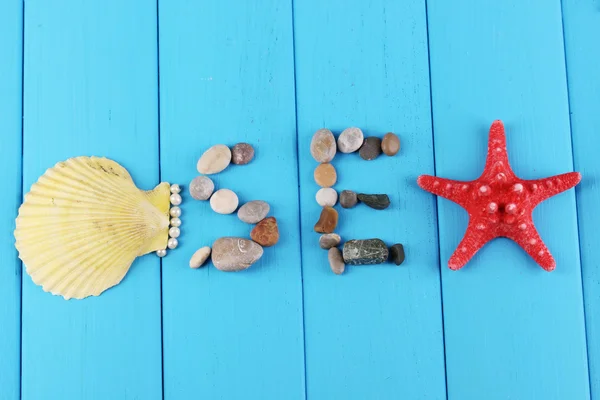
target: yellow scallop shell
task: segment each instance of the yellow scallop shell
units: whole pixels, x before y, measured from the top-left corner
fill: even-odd
[[[16,221],[15,239],[20,259],[24,262],[27,272],[36,284],[41,285],[45,291],[68,298],[81,299],[92,295],[97,296],[122,280],[136,257],[161,249],[166,249],[168,237],[170,184],[162,183],[150,191],[143,191],[137,188],[127,170],[114,161],[105,158],[91,157],[76,157],[59,163],[44,173],[25,196]]]

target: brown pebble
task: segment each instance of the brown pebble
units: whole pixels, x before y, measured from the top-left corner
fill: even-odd
[[[254,155],[254,149],[250,144],[246,143],[238,143],[231,148],[232,159],[231,160],[233,164],[240,165],[244,165],[249,163],[253,159]]]
[[[327,206],[323,208],[318,221],[315,225],[314,230],[319,233],[332,233],[335,229],[337,225],[338,221],[338,214],[336,210],[331,207]]]
[[[343,273],[345,269],[345,265],[341,251],[338,248],[334,247],[328,250],[328,262],[329,260],[331,270],[336,274],[339,275]]]
[[[264,247],[269,247],[274,245],[278,242],[279,238],[279,233],[276,218],[274,217],[268,217],[259,222],[252,230],[250,234],[252,240]]]
[[[350,208],[354,207],[357,203],[358,202],[357,195],[355,192],[349,190],[345,190],[341,192],[339,199],[340,205],[344,208]]]
[[[369,137],[365,139],[365,140],[359,151],[360,157],[368,161],[373,160],[378,157],[381,153],[381,140],[377,137]]]
[[[393,156],[399,152],[400,148],[400,141],[397,135],[390,132],[384,135],[383,139],[381,143],[381,148],[384,154],[388,156]]]
[[[325,163],[318,165],[314,172],[314,178],[317,184],[322,187],[331,187],[336,183],[337,179],[337,174],[335,169],[333,165],[329,163]]]

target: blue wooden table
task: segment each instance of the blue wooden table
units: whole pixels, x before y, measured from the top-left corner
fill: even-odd
[[[0,399],[434,399],[600,399],[600,272],[598,264],[600,184],[600,134],[600,2],[596,0],[219,0],[54,0],[0,0],[0,176],[5,187],[0,206]],[[230,168],[215,178],[217,186],[233,188],[242,200],[268,200],[283,232],[281,239],[253,268],[238,274],[222,273],[211,266],[192,271],[187,265],[192,252],[222,236],[247,236],[249,228],[233,215],[222,217],[184,193],[181,246],[161,261],[154,254],[137,259],[123,283],[96,298],[68,301],[44,292],[25,274],[14,247],[14,219],[23,195],[49,166],[77,155],[107,156],[125,165],[140,188],[149,189],[162,180],[185,185],[196,175],[195,164],[201,153],[215,143],[234,144],[243,140],[255,145],[257,158],[246,167]],[[511,240],[494,240],[458,273],[445,266],[466,228],[468,215],[456,204],[436,198],[416,187],[416,177],[424,173],[465,180],[476,178],[483,169],[488,127],[495,118],[505,121],[510,160],[518,176],[533,179],[575,170],[584,174],[581,185],[542,204],[533,212],[537,228],[558,262],[555,272],[546,273]],[[393,207],[377,213],[364,207],[341,211],[339,232],[345,239],[374,237],[406,244],[406,264],[351,268],[342,276],[332,274],[312,228],[319,214],[309,146],[313,131],[326,126],[337,133],[349,126],[359,126],[370,136],[395,131],[403,141],[399,156],[365,162],[355,155],[335,158],[339,189],[389,193]]]

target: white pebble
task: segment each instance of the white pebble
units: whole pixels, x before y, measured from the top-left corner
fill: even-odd
[[[213,194],[210,199],[210,205],[213,210],[214,211],[220,214],[230,214],[234,212],[237,208],[239,203],[238,196],[232,191],[228,189],[220,189]]]
[[[205,246],[196,251],[192,256],[190,260],[189,267],[195,269],[201,267],[206,261],[210,255],[211,253],[211,248],[207,246]]]
[[[338,195],[335,189],[331,188],[321,188],[316,194],[316,200],[319,205],[323,207],[328,206],[332,207],[336,204],[338,199]]]
[[[178,238],[180,235],[180,229],[177,227],[171,227],[169,230],[169,236],[172,238]]]
[[[232,155],[230,149],[224,145],[215,145],[210,148],[202,155],[197,164],[197,170],[202,174],[208,175],[217,173],[222,171],[230,164]]]

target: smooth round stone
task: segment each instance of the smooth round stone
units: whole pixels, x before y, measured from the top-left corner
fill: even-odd
[[[258,244],[250,240],[234,237],[225,237],[216,240],[212,246],[211,259],[215,267],[220,270],[228,272],[245,270],[258,260],[263,256],[263,248]]]
[[[311,154],[316,161],[320,163],[327,163],[331,161],[335,156],[337,149],[335,138],[332,132],[328,129],[320,129],[315,132],[311,141],[310,150]]]
[[[207,246],[205,246],[196,251],[192,256],[189,263],[190,268],[195,269],[201,267],[206,261],[210,255],[211,253],[211,248]]]
[[[383,139],[381,143],[381,148],[384,154],[388,156],[393,156],[397,154],[400,149],[400,140],[396,134],[390,132],[384,135]]]
[[[383,241],[379,239],[368,239],[366,240],[350,240],[346,242],[343,247],[343,258],[346,264],[355,265],[364,265],[379,264],[384,262],[388,259],[389,251],[387,247]]]
[[[336,183],[337,179],[337,174],[335,169],[333,165],[329,163],[322,163],[317,166],[314,172],[314,177],[315,181],[319,186],[324,187],[331,187]]]
[[[318,204],[322,207],[328,206],[333,207],[336,203],[338,198],[338,194],[334,189],[330,188],[321,188],[316,194],[316,200]]]
[[[329,206],[323,207],[323,208],[318,221],[314,226],[314,230],[319,233],[332,233],[335,229],[337,225],[338,221],[338,214],[336,210]]]
[[[357,204],[358,200],[357,195],[355,192],[349,190],[345,190],[341,192],[339,199],[340,205],[344,208],[351,208],[355,206]]]
[[[222,171],[230,164],[232,156],[230,149],[224,145],[214,145],[202,154],[197,164],[197,170],[202,174],[211,175]]]
[[[378,157],[381,153],[381,140],[375,136],[366,138],[359,151],[360,157],[368,161],[373,160]]]
[[[330,249],[339,245],[341,241],[341,236],[335,233],[330,233],[328,234],[323,234],[319,239],[319,244],[322,249],[326,249],[326,250]]]
[[[279,232],[277,222],[275,217],[270,217],[264,219],[257,224],[252,230],[250,234],[253,241],[264,247],[269,247],[274,245],[278,242],[279,238]]]
[[[345,269],[345,265],[342,253],[338,248],[334,247],[328,250],[328,259],[331,269],[335,274],[339,275],[343,273]]]
[[[344,130],[340,135],[337,140],[338,150],[343,153],[351,153],[357,151],[362,145],[364,140],[364,136],[362,130],[355,127],[351,127]]]
[[[270,210],[270,206],[267,202],[260,200],[255,200],[246,203],[238,210],[237,214],[239,219],[244,222],[251,224],[255,224],[259,222],[265,218]]]
[[[228,189],[220,189],[213,194],[210,199],[210,205],[213,210],[214,211],[220,214],[231,214],[237,209],[239,202],[237,195],[232,191]]]
[[[401,265],[405,259],[405,254],[404,250],[403,245],[398,243],[391,246],[389,250],[389,254],[390,260],[396,264],[397,265]]]
[[[244,165],[249,163],[253,159],[254,155],[254,149],[250,144],[246,143],[238,143],[232,147],[231,152],[232,155],[231,160],[233,164],[240,165]]]
[[[378,210],[382,210],[387,208],[390,204],[389,198],[387,194],[358,194],[357,196],[358,200],[371,208]]]
[[[189,186],[189,190],[191,197],[197,200],[208,200],[213,193],[215,187],[213,181],[209,177],[205,176],[198,176],[191,181]]]

